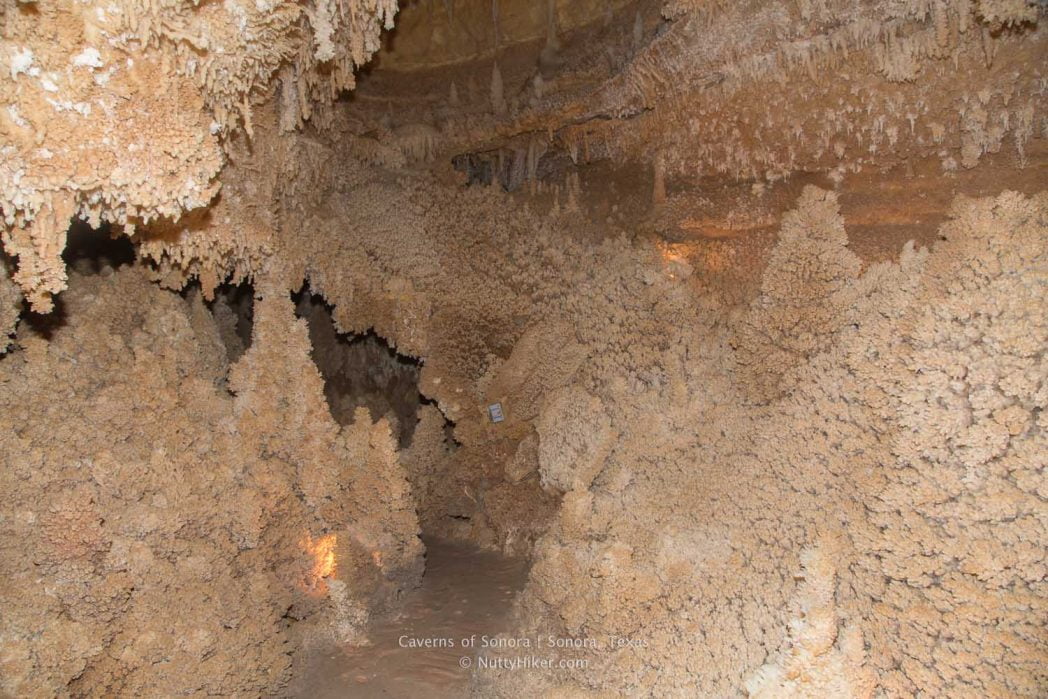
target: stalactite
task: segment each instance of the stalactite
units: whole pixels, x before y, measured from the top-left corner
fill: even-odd
[[[556,0],[547,0],[547,5],[546,12],[547,16],[546,41],[543,51],[554,57],[560,49],[560,43],[558,37],[558,33],[556,11]]]
[[[504,95],[504,90],[502,76],[497,61],[493,63],[490,86],[490,94],[491,108],[496,115],[501,115],[505,114],[507,110],[507,106]]]
[[[499,8],[498,0],[491,0],[492,27],[493,29],[493,46],[496,56],[502,44]]]

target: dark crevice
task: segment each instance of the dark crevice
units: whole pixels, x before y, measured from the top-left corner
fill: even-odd
[[[367,407],[372,420],[387,417],[401,449],[410,444],[418,418],[418,410],[425,401],[418,388],[421,364],[417,359],[398,354],[385,340],[374,333],[340,333],[335,326],[332,309],[321,296],[303,290],[293,296],[297,314],[308,322],[313,360],[325,381],[325,394],[332,416],[342,425],[353,423],[356,408]]]
[[[517,191],[530,181],[541,181],[559,177],[573,165],[567,153],[553,148],[545,142],[545,134],[528,134],[526,138],[520,140],[514,145],[456,155],[451,160],[453,169],[466,175],[466,186],[478,185],[489,186],[496,182],[507,192]],[[541,147],[532,144],[541,143]]]
[[[59,294],[53,297],[53,310],[48,313],[40,313],[30,310],[28,303],[23,299],[23,308],[19,321],[19,326],[23,324],[36,335],[50,342],[57,330],[65,326],[68,321],[68,316],[64,301]]]
[[[108,276],[122,266],[134,264],[136,257],[134,246],[126,236],[113,236],[109,224],[104,224],[97,229],[82,221],[74,221],[67,232],[67,242],[62,257],[70,273],[85,276],[101,275]],[[65,326],[68,321],[68,313],[61,293],[52,296],[53,310],[46,313],[39,313],[31,310],[27,301],[23,300],[23,308],[19,320],[35,334],[49,341],[57,330]],[[10,268],[15,268],[12,260]]]
[[[62,256],[69,268],[82,275],[105,274],[124,265],[133,264],[136,258],[134,246],[129,238],[122,235],[114,237],[110,226],[106,223],[96,230],[83,221],[74,221],[67,234],[67,244]]]
[[[213,315],[221,338],[227,353],[227,358],[231,363],[237,361],[251,345],[253,325],[254,299],[254,287],[250,282],[244,281],[239,284],[223,284],[216,289],[213,300],[207,304]]]

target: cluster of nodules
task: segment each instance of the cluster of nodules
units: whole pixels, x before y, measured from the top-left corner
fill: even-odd
[[[101,693],[144,695],[267,693],[282,687],[290,675],[290,650],[316,639],[359,641],[371,615],[387,611],[420,579],[423,551],[410,487],[400,462],[394,421],[361,407],[343,428],[333,419],[324,395],[324,380],[312,360],[308,331],[286,290],[262,286],[221,287],[211,302],[194,285],[177,294],[154,284],[149,266],[132,261],[131,248],[95,235],[71,240],[68,284],[55,314],[44,318],[25,315],[0,366],[4,386],[0,483],[6,493],[0,561],[6,580],[1,691],[5,694]]]
[[[12,146],[0,166],[3,258],[0,262],[0,568],[4,575],[0,694],[266,694],[284,691],[294,654],[320,640],[363,645],[374,617],[395,611],[423,573],[421,530],[533,557],[511,636],[572,639],[551,650],[588,670],[476,675],[473,689],[486,696],[606,693],[692,696],[1045,695],[1045,489],[1048,202],[1035,172],[1043,153],[1041,82],[1031,59],[1043,45],[1043,4],[1020,0],[955,0],[930,3],[712,3],[675,0],[646,6],[617,54],[593,42],[575,59],[556,19],[593,20],[601,3],[548,3],[549,33],[537,59],[498,44],[527,3],[472,4],[468,15],[494,31],[496,54],[450,70],[478,81],[403,80],[440,90],[400,102],[378,88],[332,107],[393,17],[394,1],[164,4],[145,18],[136,4],[118,0],[103,7],[23,3],[9,15],[0,60],[1,131]],[[862,247],[840,203],[876,198],[851,188],[854,173],[904,161],[951,174],[948,189],[992,195],[900,217],[944,216],[926,231],[930,249],[890,237],[900,206],[865,200]],[[681,174],[720,172],[748,193],[715,212],[716,192],[685,184]],[[901,172],[898,186],[946,191],[946,183]],[[413,12],[437,12],[451,27],[458,2],[416,4]],[[67,226],[76,217],[119,235]],[[801,192],[796,171],[824,179]],[[1000,192],[1005,175],[1027,193]]]
[[[1043,680],[1036,650],[1008,640],[1035,637],[1041,624],[1044,528],[1037,518],[1045,475],[1037,457],[1044,449],[1044,242],[1048,229],[1045,195],[958,200],[932,251],[906,246],[891,263],[866,264],[851,249],[836,193],[809,187],[785,216],[752,298],[737,309],[703,305],[698,280],[680,273],[686,253],[622,238],[602,244],[606,263],[596,270],[580,255],[548,255],[557,238],[537,239],[549,283],[563,290],[504,347],[490,347],[486,370],[472,379],[451,374],[453,343],[431,342],[433,363],[448,374],[429,374],[373,337],[341,333],[325,300],[260,277],[252,285],[220,287],[210,302],[194,286],[175,294],[151,282],[151,270],[100,239],[70,245],[70,280],[56,323],[19,323],[14,348],[0,362],[4,533],[0,559],[9,576],[4,689],[147,693],[279,691],[291,671],[287,652],[318,638],[361,644],[375,615],[391,611],[422,574],[420,522],[485,544],[532,552],[534,563],[517,622],[527,634],[631,641],[590,657],[592,674],[478,675],[477,691],[509,694],[544,689],[727,693],[742,687],[757,695],[956,691],[977,685],[1035,695]],[[987,643],[1007,663],[964,665],[957,661]],[[469,230],[467,256],[490,243],[483,230]],[[453,448],[441,410],[459,407]],[[534,264],[510,245],[500,267]],[[584,643],[553,650],[567,656],[594,652]],[[448,201],[480,201],[478,194],[456,189]],[[505,419],[493,424],[486,407],[501,404]],[[419,383],[439,399],[420,406]],[[460,282],[491,268],[464,266]],[[557,220],[585,225],[576,213]],[[987,641],[988,618],[999,635]]]

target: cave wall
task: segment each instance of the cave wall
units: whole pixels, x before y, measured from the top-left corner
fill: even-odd
[[[23,322],[16,340],[18,349],[0,363],[3,409],[3,583],[2,689],[11,696],[51,696],[62,693],[148,695],[266,693],[288,681],[290,653],[313,637],[356,638],[371,612],[385,609],[422,574],[417,520],[389,425],[363,412],[343,431],[328,414],[320,376],[310,359],[306,327],[294,318],[292,301],[282,290],[263,290],[257,308],[254,341],[242,359],[230,368],[215,322],[196,292],[187,301],[152,284],[141,269],[127,266],[92,276],[72,275],[70,289],[61,295],[64,323],[39,331]],[[337,578],[324,568],[324,545],[337,553]],[[339,579],[355,581],[350,590]]]
[[[590,394],[581,389],[548,399],[539,422],[539,470],[566,491],[557,520],[537,546],[534,568],[521,604],[526,634],[633,639],[642,645],[613,652],[576,652],[592,662],[585,672],[554,673],[539,686],[567,693],[600,689],[676,696],[746,692],[759,696],[850,696],[930,694],[1036,696],[1045,685],[1039,642],[1043,601],[1043,551],[1025,542],[1042,541],[1043,450],[1044,333],[1043,324],[1045,198],[1010,195],[956,202],[942,241],[930,251],[906,247],[895,261],[858,270],[833,193],[808,188],[786,219],[770,263],[762,273],[762,292],[725,327],[681,323],[677,341],[666,341],[658,362],[663,381],[629,390],[609,378]],[[482,695],[514,696],[535,688],[513,672],[479,678]],[[664,276],[655,283],[659,299],[678,283]],[[786,323],[798,295],[806,312]],[[777,395],[768,395],[769,373],[774,374]],[[806,337],[803,347],[782,342]]]
[[[130,235],[138,226],[164,218],[173,220],[208,206],[220,188],[217,176],[227,161],[222,143],[234,134],[252,131],[253,104],[280,75],[286,95],[284,125],[291,129],[316,116],[319,121],[339,90],[353,88],[355,70],[378,48],[381,29],[392,27],[397,0],[353,0],[343,3],[248,2],[204,3],[176,0],[160,3],[128,1],[84,3],[46,0],[3,3],[0,94],[7,105],[0,116],[5,151],[0,173],[0,205],[4,213],[3,245],[7,255],[19,258],[15,278],[36,310],[48,311],[51,295],[65,288],[65,271],[60,258],[69,221],[73,216],[123,225]]]
[[[354,22],[324,24],[327,4],[81,5],[36,2],[5,7],[0,88],[11,107],[0,114],[6,147],[0,175],[4,220],[1,331],[18,333],[0,365],[4,390],[4,691],[271,693],[285,685],[289,653],[322,632],[356,642],[369,614],[390,608],[420,574],[418,529],[533,556],[532,575],[516,609],[519,632],[636,640],[639,645],[592,653],[586,674],[478,674],[474,688],[485,696],[603,691],[668,695],[1044,694],[1044,427],[1048,212],[1044,192],[1044,8],[1024,1],[644,3],[561,23],[551,42],[549,16],[506,0],[501,17],[531,17],[494,55],[435,41],[460,3],[419,3],[353,98],[332,103],[377,44],[396,3],[348,2]],[[296,317],[290,295],[306,284],[328,304],[339,332],[373,333],[423,364],[418,388],[426,398],[410,444],[399,452],[388,422],[365,412],[333,419],[312,354],[326,346]],[[60,257],[71,216],[128,225],[139,261],[104,277],[69,275]],[[202,299],[170,293],[198,280],[203,297],[248,278],[256,284],[252,341],[235,363]],[[67,323],[46,333],[21,318],[22,297],[42,312],[58,297]],[[460,155],[495,164],[507,177],[479,187],[451,164]],[[477,33],[490,6],[459,8]],[[500,401],[507,420],[493,425],[486,407]]]
[[[399,12],[394,31],[384,35],[383,46],[372,59],[379,69],[407,72],[496,57],[499,52],[516,45],[538,42],[551,50],[555,49],[560,34],[606,21],[608,17],[633,5],[629,0],[595,1],[548,0],[528,3],[499,1],[478,3],[459,0],[424,0],[405,4]]]

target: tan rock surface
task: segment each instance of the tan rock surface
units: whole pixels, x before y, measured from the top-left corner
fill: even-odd
[[[364,643],[370,618],[393,611],[423,573],[421,532],[530,556],[531,575],[514,608],[517,634],[596,639],[600,648],[552,649],[551,656],[587,660],[585,671],[476,672],[473,689],[480,696],[1043,696],[1047,691],[1045,467],[1048,389],[1048,196],[1045,192],[1045,5],[1024,0],[550,3],[370,0],[222,3],[4,2],[0,30],[0,333],[0,693],[15,695],[252,695],[284,692],[294,655],[321,638]],[[137,260],[90,270],[62,257],[71,219],[131,237]],[[341,333],[372,334],[418,367],[401,372],[390,357],[346,351]],[[225,283],[253,294],[249,312]],[[493,423],[487,408],[498,401],[506,420]],[[402,28],[381,44],[396,15]]]

